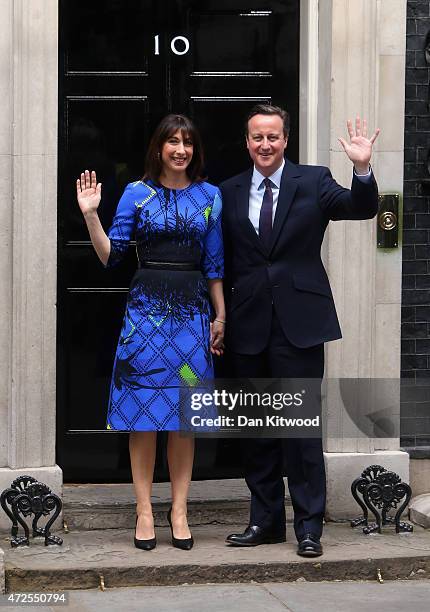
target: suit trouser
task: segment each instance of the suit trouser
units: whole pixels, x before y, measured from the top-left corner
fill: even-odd
[[[287,465],[288,485],[294,512],[294,527],[297,539],[310,532],[321,538],[326,496],[326,484],[322,442],[320,438],[248,438],[241,440],[242,452],[246,481],[251,493],[250,525],[257,525],[277,533],[284,533],[286,524],[284,498],[283,461],[285,455]],[[316,378],[322,379],[324,370],[324,344],[302,349],[294,346],[286,339],[274,310],[268,344],[262,353],[254,355],[232,353],[232,362],[236,377],[261,378],[267,377],[280,378]]]

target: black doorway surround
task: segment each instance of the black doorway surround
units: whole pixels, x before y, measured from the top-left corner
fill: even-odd
[[[75,181],[82,169],[95,169],[103,186],[103,196],[99,211],[104,228],[108,229],[124,186],[142,176],[144,154],[152,131],[161,117],[171,111],[189,114],[200,128],[205,146],[208,179],[215,184],[247,167],[250,162],[244,145],[243,120],[249,108],[258,101],[270,101],[288,109],[293,119],[287,157],[298,162],[299,43],[299,0],[59,0],[59,103],[57,369],[57,462],[63,470],[65,482],[124,482],[130,480],[127,434],[109,433],[104,428],[112,364],[123,315],[128,285],[136,266],[134,251],[130,250],[125,262],[115,269],[105,271],[93,251],[75,196]],[[238,477],[241,473],[237,440],[197,440],[194,479]],[[160,439],[155,480],[166,480],[168,475],[164,452],[165,438],[163,434]]]

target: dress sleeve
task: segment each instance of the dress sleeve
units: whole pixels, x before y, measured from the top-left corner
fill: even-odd
[[[126,253],[130,243],[134,236],[136,215],[137,209],[135,205],[132,186],[127,185],[117,207],[116,213],[111,226],[108,232],[108,236],[110,240],[110,253],[106,268],[114,266],[121,261]]]
[[[224,274],[224,259],[222,229],[222,201],[220,192],[217,188],[214,198],[213,203],[207,215],[207,230],[204,239],[203,244],[202,261],[201,266],[204,277],[208,279],[223,278]]]

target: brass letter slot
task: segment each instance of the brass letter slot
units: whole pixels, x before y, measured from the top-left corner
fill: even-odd
[[[399,193],[392,193],[390,194],[380,194],[377,218],[377,244],[378,248],[394,248],[398,247],[399,224]]]

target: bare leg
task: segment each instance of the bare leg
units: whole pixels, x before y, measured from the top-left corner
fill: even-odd
[[[157,431],[149,431],[147,432],[130,432],[129,441],[129,448],[133,480],[137,502],[136,507],[138,518],[136,529],[136,539],[152,539],[155,535],[152,511],[151,496],[156,450],[156,445]]]
[[[167,453],[172,492],[172,513],[171,517],[174,535],[177,539],[184,539],[192,537],[187,522],[187,504],[188,492],[191,479],[194,455],[194,438],[181,435],[180,432],[173,431],[169,432]]]

